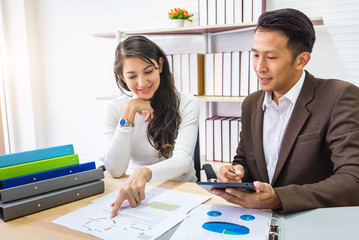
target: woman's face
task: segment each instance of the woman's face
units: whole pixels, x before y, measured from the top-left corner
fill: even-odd
[[[159,60],[159,66],[154,59],[150,60],[155,63],[155,67],[149,63],[148,63],[137,57],[129,57],[124,60],[123,65],[123,74],[122,79],[124,80],[131,92],[137,95],[137,97],[147,100],[151,99],[154,95],[158,88],[160,84],[160,73],[162,72],[163,60],[161,57]]]

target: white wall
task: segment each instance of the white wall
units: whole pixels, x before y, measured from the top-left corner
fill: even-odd
[[[36,148],[72,143],[82,162],[96,160],[103,154],[104,148],[102,138],[102,110],[107,101],[95,99],[96,97],[117,94],[118,92],[112,72],[113,57],[116,44],[115,40],[92,37],[94,33],[164,28],[170,26],[167,16],[169,9],[176,7],[185,8],[191,12],[198,12],[197,1],[134,0],[130,1],[121,0],[17,0],[25,2],[26,26],[30,71],[28,77],[31,83],[31,99],[32,97],[34,136],[28,136],[33,139]],[[359,85],[359,47],[357,43],[359,39],[359,0],[339,0],[335,1],[319,0],[267,0],[267,10],[289,7],[296,8],[313,17],[323,16],[325,25],[316,28],[317,40],[312,56],[312,60],[307,69],[316,76],[341,78]],[[173,37],[160,36],[151,38],[164,48],[167,53],[194,52],[204,52],[204,44],[201,37]],[[227,51],[234,49],[250,48],[251,33],[247,32],[214,37],[214,50]],[[240,103],[224,104],[213,104],[216,112],[227,112],[240,111]],[[26,135],[26,119],[22,119],[23,122],[15,124],[16,132],[13,136],[16,140]],[[32,144],[16,142],[15,151],[21,151],[33,148]],[[12,91],[12,97],[18,101],[24,101],[20,93]],[[27,107],[17,103],[16,108],[18,112],[26,112]],[[205,104],[202,103],[202,119],[206,114]]]

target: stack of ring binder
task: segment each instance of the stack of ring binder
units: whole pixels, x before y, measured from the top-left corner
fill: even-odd
[[[40,211],[63,204],[104,192],[104,182],[100,179],[104,178],[103,169],[99,168],[97,170],[94,162],[80,164],[78,155],[74,153],[73,144],[60,146],[4,155],[0,156],[0,218],[6,221]]]

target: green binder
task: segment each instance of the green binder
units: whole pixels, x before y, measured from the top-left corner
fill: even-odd
[[[68,155],[60,157],[46,159],[33,162],[4,167],[0,168],[0,180],[25,175],[58,168],[79,164],[79,159],[77,154],[70,154],[72,155]]]

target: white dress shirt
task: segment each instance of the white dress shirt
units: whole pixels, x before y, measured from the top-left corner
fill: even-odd
[[[265,158],[267,166],[267,170],[270,184],[272,181],[273,177],[276,167],[280,150],[285,133],[296,102],[304,82],[305,76],[305,71],[304,71],[298,82],[284,95],[280,98],[277,105],[272,99],[272,92],[266,92],[264,100],[262,107],[264,112],[263,129],[263,145]]]

